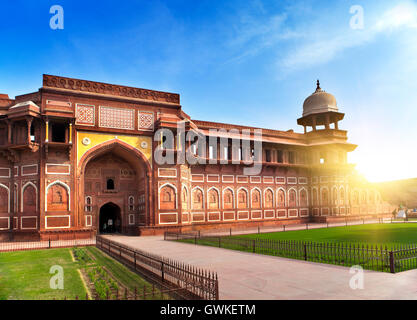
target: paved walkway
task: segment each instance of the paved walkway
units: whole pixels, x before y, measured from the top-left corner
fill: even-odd
[[[259,299],[395,299],[417,299],[417,269],[395,274],[369,271],[365,271],[363,290],[350,288],[349,282],[353,274],[348,273],[350,268],[262,255],[204,246],[166,241],[161,237],[130,237],[118,235],[106,235],[110,239],[135,248],[181,261],[203,268],[217,272],[219,277],[219,287],[220,299],[254,300]]]

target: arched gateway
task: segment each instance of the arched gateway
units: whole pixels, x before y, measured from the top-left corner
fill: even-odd
[[[150,215],[152,204],[150,200],[142,203],[140,199],[149,199],[151,187],[150,166],[146,158],[138,150],[118,139],[97,145],[84,154],[80,161],[78,176],[79,180],[79,199],[83,199],[84,203],[80,203],[80,212],[83,212],[86,220],[90,219],[92,227],[99,233],[116,232],[127,234],[137,234],[138,227],[152,224],[153,220]]]
[[[121,233],[121,216],[120,211],[121,211],[119,206],[113,203],[109,202],[104,205],[100,208],[99,215],[99,226],[98,231],[101,233]]]

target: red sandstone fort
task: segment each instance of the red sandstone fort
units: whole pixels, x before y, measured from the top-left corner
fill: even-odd
[[[372,186],[358,177],[352,164],[347,163],[347,153],[354,151],[356,145],[347,142],[347,132],[339,129],[338,123],[345,115],[339,112],[335,97],[321,89],[318,82],[316,91],[304,101],[302,117],[296,122],[304,128],[304,133],[263,129],[261,139],[262,153],[256,158],[253,153],[256,137],[252,134],[242,136],[243,142],[236,147],[232,142],[234,136],[221,135],[227,147],[209,144],[210,129],[256,130],[245,126],[194,120],[182,110],[178,94],[115,85],[48,75],[43,75],[43,87],[37,91],[10,99],[6,94],[0,94],[0,240],[59,239],[67,237],[84,238],[103,232],[118,232],[131,235],[157,234],[167,230],[194,230],[209,228],[249,227],[387,215],[393,210]],[[193,150],[196,157],[206,157],[207,162],[160,164],[155,160],[155,151],[159,148],[165,153],[177,154],[180,149]],[[177,129],[181,123],[186,133],[193,132],[202,139],[206,139],[206,152],[200,153],[191,141],[184,140]],[[164,128],[170,130],[175,138],[173,146],[166,148],[163,139],[155,139],[155,132]],[[262,168],[257,175],[244,174],[248,159]],[[207,160],[221,160],[214,164]]]

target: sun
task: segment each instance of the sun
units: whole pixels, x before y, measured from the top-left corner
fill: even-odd
[[[351,163],[356,164],[356,168],[359,174],[365,178],[370,182],[379,182],[413,178],[417,177],[417,172],[416,167],[411,164],[405,155],[403,156],[396,154],[381,153],[373,156],[368,155],[356,157]]]

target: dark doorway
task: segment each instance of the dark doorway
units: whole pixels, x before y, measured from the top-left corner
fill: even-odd
[[[121,222],[120,207],[113,203],[107,203],[100,208],[99,223],[99,233],[121,233]]]
[[[62,124],[57,123],[53,123],[52,125],[51,123],[52,141],[53,142],[60,142],[65,143],[66,141],[66,125],[62,123]]]
[[[112,179],[107,179],[107,190],[113,190],[115,189],[114,184],[114,180]]]

